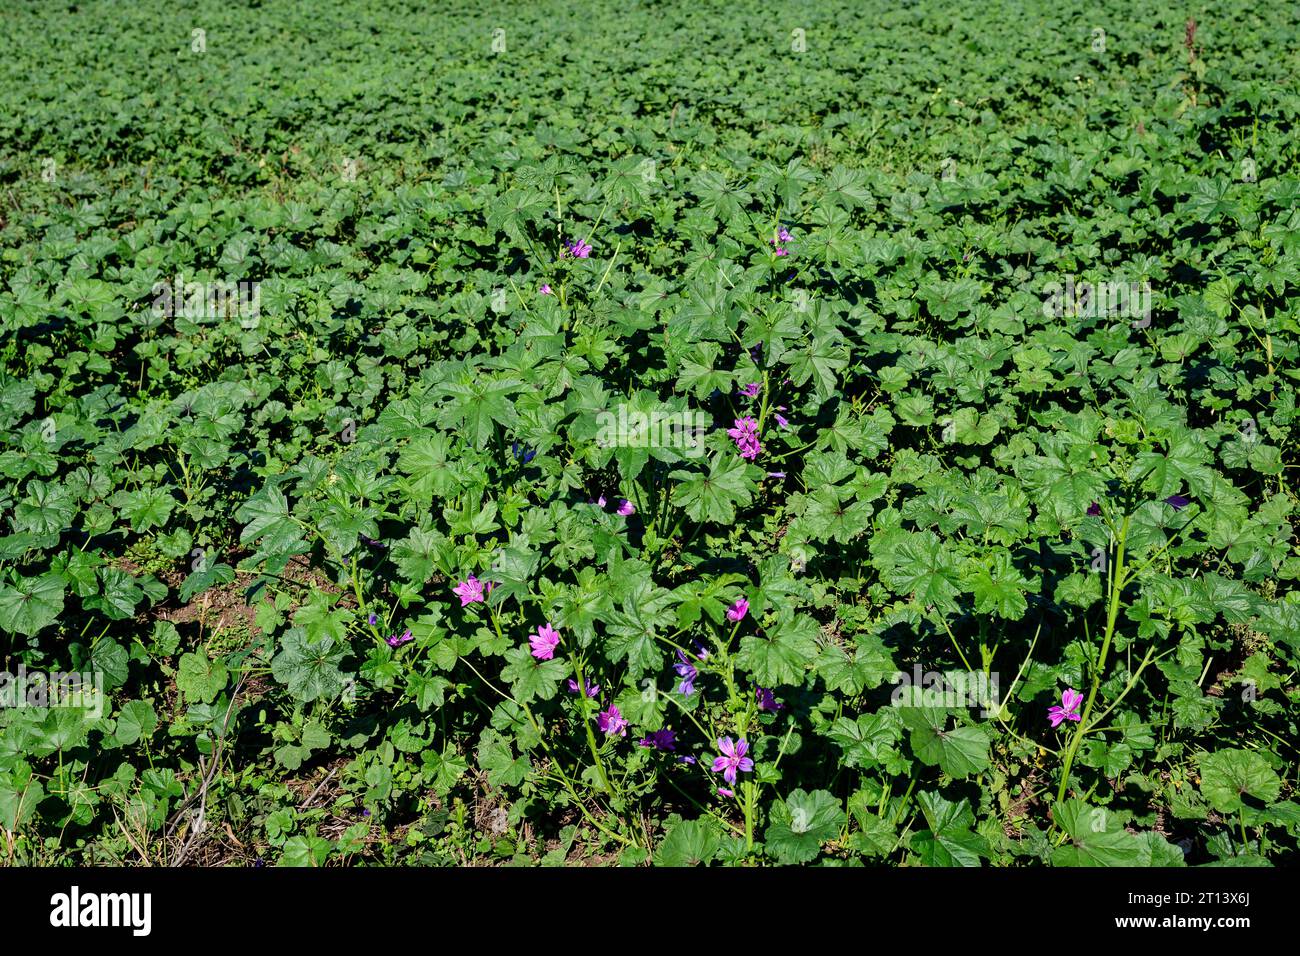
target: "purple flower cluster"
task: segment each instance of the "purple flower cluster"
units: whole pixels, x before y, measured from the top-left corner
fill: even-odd
[[[781,243],[787,243],[792,240],[792,236],[784,227],[780,227],[777,232],[776,237],[769,242],[775,247],[775,255],[779,257],[784,257],[789,254],[788,249]]]
[[[751,461],[760,454],[762,449],[758,433],[758,423],[752,416],[734,420],[736,426],[726,432],[734,441],[743,458]]]

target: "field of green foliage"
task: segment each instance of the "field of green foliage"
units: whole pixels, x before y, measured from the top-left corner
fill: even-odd
[[[1300,668],[1300,412],[1300,4],[1078,0],[537,3],[233,0],[9,3],[0,8],[0,865],[650,865],[1129,866],[1282,865],[1297,862]]]

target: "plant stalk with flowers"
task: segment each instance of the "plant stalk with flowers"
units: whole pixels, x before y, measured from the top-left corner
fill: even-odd
[[[1055,728],[1065,717],[1076,726],[1064,753],[1056,800],[1062,801],[1068,788],[1071,770],[1084,736],[1098,730],[1102,722],[1136,685],[1146,667],[1165,654],[1157,655],[1154,647],[1148,648],[1121,692],[1094,721],[1092,714],[1100,687],[1106,676],[1106,666],[1118,623],[1124,591],[1141,573],[1170,548],[1186,526],[1182,527],[1141,564],[1132,565],[1128,545],[1133,517],[1132,507],[1126,507],[1117,521],[1096,501],[1087,508],[1088,516],[1102,519],[1109,531],[1113,547],[1107,549],[1106,619],[1100,647],[1089,667],[1090,685],[1081,713],[1073,711],[1069,705],[1078,703],[1073,690],[1067,691],[1061,707],[1053,708],[1052,720]],[[1163,504],[1178,511],[1190,504],[1192,499],[1176,494],[1164,499]],[[1087,618],[1083,622],[1087,636]],[[1132,492],[1124,496],[1126,500],[1132,497]]]

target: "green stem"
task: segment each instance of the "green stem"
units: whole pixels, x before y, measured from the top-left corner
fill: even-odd
[[[1070,771],[1083,737],[1089,726],[1092,711],[1100,685],[1104,675],[1107,658],[1118,618],[1121,593],[1126,581],[1124,560],[1127,535],[1132,517],[1126,514],[1120,528],[1116,549],[1116,558],[1109,582],[1110,588],[1107,624],[1102,645],[1092,676],[1090,691],[1079,722],[1065,756],[1056,802],[1062,802],[1068,785]]]
[[[587,695],[587,685],[581,665],[580,655],[573,653],[570,657],[575,669],[578,681],[580,705],[583,712],[583,721],[590,752],[596,767],[603,786],[608,795],[615,796],[615,791],[611,784],[603,762],[600,756],[592,727],[591,712],[591,700]]]

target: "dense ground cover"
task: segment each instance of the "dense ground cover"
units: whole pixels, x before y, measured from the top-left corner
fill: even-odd
[[[1300,10],[1294,3],[810,2],[744,12],[731,3],[434,5],[430,4],[151,2],[4,5],[0,25],[0,665],[14,673],[87,672],[103,689],[72,707],[19,706],[16,676],[0,687],[0,857],[9,863],[868,863],[994,866],[1248,864],[1295,862],[1300,550],[1296,538],[1300,187],[1296,177]]]

